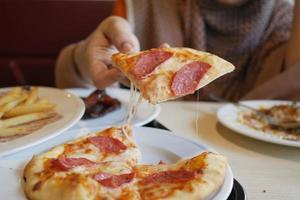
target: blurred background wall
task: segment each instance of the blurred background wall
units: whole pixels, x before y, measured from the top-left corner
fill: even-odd
[[[115,0],[105,0],[91,1],[87,0],[69,1],[44,1],[28,0],[20,1],[12,0],[10,1],[0,1],[0,87],[23,84],[22,77],[23,76],[27,84],[34,85],[39,85],[54,86],[54,69],[55,61],[60,49],[69,44],[86,38],[97,26],[103,19],[110,15]]]

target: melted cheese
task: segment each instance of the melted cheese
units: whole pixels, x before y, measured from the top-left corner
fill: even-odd
[[[199,124],[200,118],[200,94],[199,90],[197,90],[196,95],[197,95],[197,99],[196,104],[197,102],[196,109],[196,118],[195,123],[196,133],[197,135],[200,134]]]
[[[132,138],[128,136],[128,132],[126,128],[127,126],[132,124],[132,120],[136,113],[138,105],[141,101],[142,100],[142,96],[137,92],[137,89],[133,83],[134,82],[131,82],[130,91],[130,96],[129,103],[128,107],[127,116],[123,125],[122,126],[122,130],[127,139],[133,143],[136,143],[131,139]]]
[[[141,100],[141,97],[137,91],[137,89],[131,81],[130,94],[130,98],[129,102],[127,118],[126,119],[125,118],[126,122],[125,124],[129,124],[130,125],[134,116],[136,112],[137,108],[138,105]]]

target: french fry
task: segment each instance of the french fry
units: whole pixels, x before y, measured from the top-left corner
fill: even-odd
[[[23,134],[30,130],[29,128],[31,128],[28,125],[26,126],[15,127],[5,128],[0,128],[0,137],[6,137],[18,135]]]
[[[13,117],[26,114],[40,112],[47,112],[52,110],[55,106],[54,104],[49,104],[49,103],[47,104],[39,104],[25,105],[21,105],[16,107],[12,109],[8,112],[7,112],[2,116],[6,118]]]
[[[28,133],[29,133],[41,127],[41,124],[37,123],[29,123],[36,121],[46,119],[52,117],[56,113],[50,112],[54,109],[55,105],[47,100],[46,98],[39,98],[38,93],[38,87],[31,87],[30,90],[23,87],[15,87],[8,91],[2,94],[4,95],[0,95],[0,137],[6,137]]]
[[[13,94],[7,93],[6,94],[0,97],[0,106],[4,105],[21,97],[21,96],[17,94]]]
[[[25,102],[24,105],[30,105],[34,104],[34,103],[38,98],[38,88],[36,87],[32,87],[30,91],[28,93],[28,97]]]
[[[13,88],[7,93],[12,94],[19,94],[17,95],[21,94],[22,90],[23,91],[22,87],[15,87]]]
[[[36,104],[52,104],[45,98],[39,98],[36,102]]]
[[[48,112],[45,112],[41,113],[33,113],[19,116],[10,118],[9,119],[1,120],[0,121],[0,127],[5,128],[9,127],[16,126],[27,123],[34,121],[43,119],[48,118],[52,116],[52,114]]]
[[[6,112],[10,111],[12,109],[22,102],[26,99],[26,96],[22,96],[24,97],[20,97],[13,101],[9,102],[2,106],[0,106],[0,120],[1,118],[5,113]]]

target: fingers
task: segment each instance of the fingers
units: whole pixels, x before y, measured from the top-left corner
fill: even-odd
[[[163,43],[159,45],[159,48],[170,48],[170,45],[167,43]]]
[[[140,47],[138,40],[135,35],[134,35],[128,22],[124,19],[120,17],[112,16],[114,17],[110,17],[106,20],[100,25],[100,28],[105,36],[106,37],[110,40],[115,47],[121,52],[126,53],[130,53],[139,51]]]
[[[90,71],[91,77],[95,86],[100,89],[104,89],[109,86],[121,79],[123,78],[123,74],[117,69],[108,67],[111,65],[111,57],[115,52],[116,54],[116,49],[112,48],[113,47],[108,48],[104,47],[95,47],[92,49],[90,49],[90,59],[89,63],[90,67]]]
[[[127,78],[125,77],[119,80],[119,82],[120,82],[124,85],[128,87],[130,87],[130,80]]]
[[[83,52],[84,56],[85,64],[81,66],[89,66],[89,73],[92,80],[96,87],[100,89],[104,89],[105,87],[109,86],[117,81],[124,79],[124,75],[117,69],[108,67],[111,65],[111,55],[119,51],[125,53],[132,53],[140,50],[140,46],[138,40],[132,31],[129,24],[125,19],[118,17],[113,16],[106,19],[100,25],[91,35],[86,41],[85,51]]]
[[[96,67],[91,68],[91,72],[93,81],[95,86],[100,89],[104,89],[109,86],[120,80],[124,78],[124,76],[121,71],[117,70],[119,69],[114,68],[103,70],[101,69],[107,66],[103,66],[99,63],[100,65],[99,65]]]

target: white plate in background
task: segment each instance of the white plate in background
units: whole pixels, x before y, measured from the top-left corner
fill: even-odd
[[[242,109],[232,104],[227,104],[222,107],[218,110],[217,117],[218,119],[223,125],[236,132],[243,135],[260,140],[277,144],[296,147],[300,147],[300,141],[296,141],[284,139],[271,133],[268,133],[251,128],[248,126],[241,123],[238,119],[238,114],[241,110]],[[262,108],[268,108],[273,106],[276,105],[289,104],[293,103],[289,101],[269,100],[253,100],[249,101],[242,101],[241,103],[257,109]]]
[[[106,93],[112,97],[118,99],[121,103],[121,108],[106,114],[104,116],[97,118],[84,120],[80,120],[73,128],[74,129],[82,127],[91,127],[102,126],[117,125],[124,123],[124,120],[127,114],[128,104],[129,104],[130,92],[128,89],[114,88],[107,88]],[[141,126],[150,122],[156,118],[160,112],[160,105],[153,105],[143,100],[139,105],[138,103],[137,111],[132,121],[132,126]],[[91,89],[73,88],[66,90],[72,93],[81,97],[86,97],[95,90]]]
[[[56,105],[55,110],[58,113],[63,117],[54,122],[47,124],[41,128],[27,135],[5,142],[0,142],[0,156],[11,154],[25,149],[41,143],[54,137],[60,134],[71,127],[80,120],[84,112],[85,107],[82,100],[76,96],[66,91],[54,88],[46,87],[38,87],[38,96],[47,98],[48,100]],[[0,93],[8,90],[11,88],[4,88],[0,89]]]
[[[136,127],[134,130],[134,137],[142,153],[142,163],[152,164],[156,164],[161,160],[167,163],[172,163],[184,158],[193,156],[204,151],[210,150],[205,144],[188,139],[185,138],[164,130],[145,127]],[[47,142],[13,155],[14,156],[9,156],[0,158],[0,192],[1,196],[5,198],[5,200],[26,200],[21,185],[22,174],[24,166],[31,159],[32,155],[42,152],[54,146],[86,134],[87,133],[103,129],[104,128],[85,128],[74,130],[70,130],[59,136]],[[225,178],[224,183],[211,199],[212,200],[225,200],[229,196],[233,186],[233,174],[229,165],[227,171]]]

